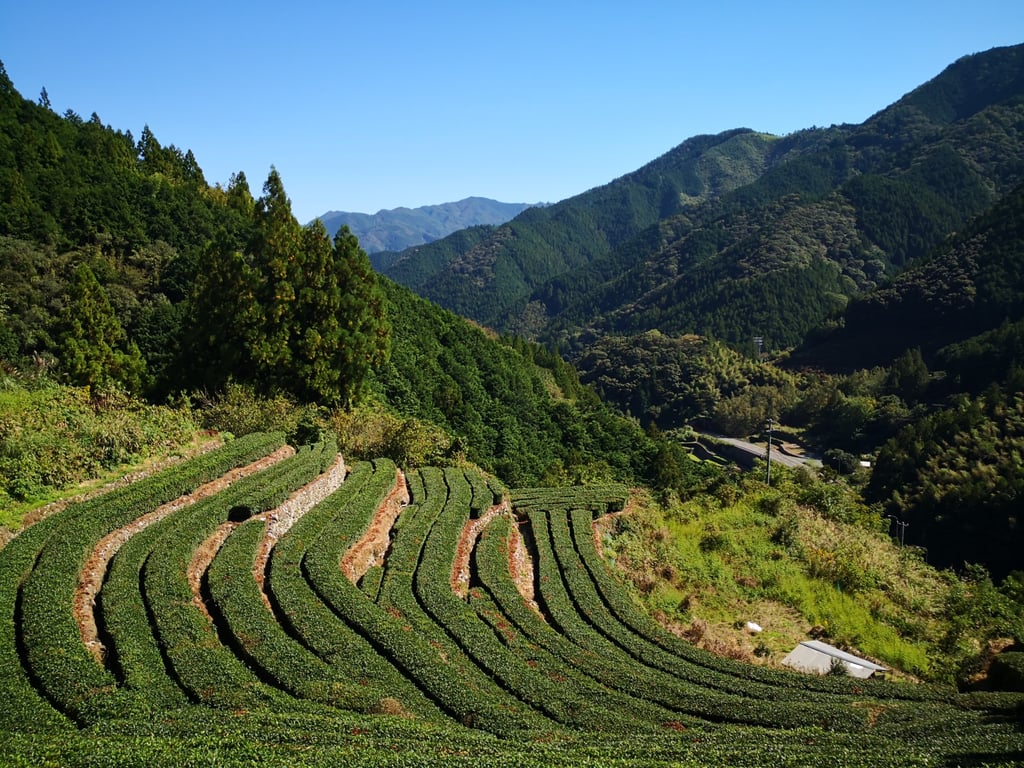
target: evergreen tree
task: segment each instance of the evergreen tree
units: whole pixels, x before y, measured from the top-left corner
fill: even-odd
[[[340,337],[336,346],[335,361],[339,374],[340,400],[348,404],[359,401],[367,373],[385,362],[389,353],[390,328],[385,316],[385,303],[367,254],[359,247],[358,240],[344,225],[334,237],[334,266],[342,296],[340,316]]]
[[[264,194],[255,205],[255,232],[249,247],[249,260],[257,278],[254,291],[244,298],[253,303],[248,309],[255,321],[248,330],[247,347],[255,366],[262,371],[266,381],[288,388],[288,382],[279,380],[291,369],[292,356],[291,337],[300,331],[295,325],[294,306],[298,287],[304,279],[301,228],[294,217],[279,174],[273,167],[263,188]]]
[[[114,313],[105,293],[88,265],[82,263],[74,272],[69,288],[69,294],[60,322],[60,331],[57,352],[63,370],[72,383],[101,389],[119,385],[135,393],[141,389],[145,375],[145,364],[135,343],[128,340],[124,329]]]
[[[254,372],[247,350],[248,330],[257,324],[253,303],[245,298],[254,294],[258,280],[244,253],[226,232],[222,232],[202,253],[191,303],[191,319],[185,344],[189,356],[178,369],[185,376],[193,376],[195,380],[181,383],[206,387],[217,387],[229,379],[252,380]]]
[[[336,364],[337,350],[344,337],[341,312],[343,286],[339,283],[334,251],[329,235],[321,222],[315,219],[302,233],[305,280],[296,298],[295,320],[300,333],[294,338],[294,358],[296,370],[308,396],[333,402],[342,400],[343,385],[340,368]]]
[[[930,378],[930,373],[923,359],[920,348],[916,347],[908,350],[895,360],[887,378],[887,383],[891,392],[909,403],[919,402],[926,389]]]
[[[260,199],[251,204],[244,176],[234,178],[227,194],[238,212],[251,211],[252,233],[243,251],[227,232],[207,251],[194,298],[193,350],[208,386],[222,384],[230,378],[252,382],[265,391],[286,391],[308,400],[331,404],[353,405],[362,394],[367,373],[387,359],[389,335],[383,300],[368,258],[346,227],[332,242],[319,220],[303,229],[294,217],[279,174],[272,168]]]
[[[227,192],[227,205],[248,220],[252,219],[255,207],[255,201],[252,196],[245,173],[240,171],[230,177]]]

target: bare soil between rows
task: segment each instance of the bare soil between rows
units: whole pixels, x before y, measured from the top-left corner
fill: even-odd
[[[83,642],[99,662],[103,662],[104,648],[99,639],[95,611],[95,601],[104,581],[110,561],[119,550],[131,537],[178,510],[214,495],[238,480],[261,471],[295,453],[294,447],[284,446],[276,451],[248,465],[231,470],[221,477],[203,485],[193,491],[163,505],[123,527],[113,531],[101,539],[94,549],[80,573],[73,600],[73,610]]]
[[[341,562],[341,569],[344,574],[353,584],[357,584],[371,567],[382,563],[390,546],[391,540],[391,531],[397,518],[410,501],[410,497],[404,473],[400,470],[396,470],[396,478],[394,487],[377,509],[369,527],[362,537],[346,551]]]
[[[254,559],[253,576],[258,585],[262,600],[267,610],[273,612],[269,597],[265,590],[266,564],[275,543],[294,523],[317,504],[340,487],[345,477],[345,468],[343,457],[339,454],[330,468],[312,481],[290,495],[288,499],[275,509],[256,515],[253,519],[264,522],[264,531]],[[213,617],[206,604],[203,589],[203,580],[214,558],[232,532],[242,522],[225,522],[195,551],[188,570],[188,578],[195,606],[213,623]]]
[[[452,569],[450,576],[450,585],[453,592],[464,599],[468,596],[471,574],[471,559],[473,550],[482,531],[496,516],[509,510],[508,502],[503,502],[489,508],[485,513],[478,518],[468,520],[464,525],[459,537]]]

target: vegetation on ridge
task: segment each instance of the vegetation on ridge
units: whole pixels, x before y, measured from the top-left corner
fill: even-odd
[[[254,198],[242,173],[225,186],[208,187],[193,156],[161,144],[147,128],[141,140],[71,114],[61,117],[20,97],[4,75],[0,96],[4,170],[14,181],[0,221],[0,273],[2,277],[0,345],[8,390],[30,399],[56,382],[89,388],[95,414],[104,413],[103,395],[116,392],[179,404],[185,421],[242,434],[253,429],[282,428],[292,435],[332,423],[353,450],[415,462],[465,457],[513,482],[537,483],[596,476],[635,482],[652,480],[658,455],[675,461],[679,479],[691,468],[681,452],[657,443],[596,400],[564,362],[536,347],[490,339],[479,330],[373,275],[358,242],[343,228],[332,241],[318,223],[303,228],[294,220],[281,178],[272,168],[260,198]],[[99,465],[95,458],[56,469],[48,462],[67,460],[75,442],[76,420],[60,420],[25,444],[16,409],[3,436],[8,444],[0,485],[13,500],[36,499]],[[124,459],[99,459],[105,469]],[[105,178],[110,185],[93,185],[91,178]]]

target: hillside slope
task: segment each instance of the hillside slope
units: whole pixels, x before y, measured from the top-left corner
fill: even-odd
[[[276,433],[256,433],[39,521],[0,549],[0,729],[3,759],[17,764],[276,765],[518,765],[731,765],[847,765],[1011,764],[1024,754],[1018,715],[1022,694],[1009,691],[961,695],[950,687],[801,674],[716,656],[668,632],[644,613],[604,561],[595,539],[595,521],[623,511],[629,494],[623,485],[508,489],[472,468],[431,466],[403,473],[389,460],[342,462],[332,437],[293,449]],[[377,539],[388,542],[377,558],[358,555]],[[82,568],[108,576],[81,581]]]
[[[8,498],[27,503],[101,468],[108,469],[146,449],[138,421],[118,433],[103,436],[135,399],[107,389],[130,388],[130,394],[157,402],[201,402],[221,413],[204,426],[240,432],[276,417],[290,433],[299,429],[294,412],[306,408],[322,420],[347,417],[324,397],[315,403],[287,400],[296,379],[289,364],[319,356],[320,380],[344,359],[319,355],[332,332],[318,323],[338,317],[359,298],[354,286],[377,283],[353,237],[343,243],[353,260],[320,259],[332,246],[319,221],[303,229],[294,220],[281,178],[273,171],[261,197],[254,198],[242,173],[225,187],[208,185],[192,153],[161,145],[147,128],[140,138],[70,113],[63,116],[20,96],[0,66],[0,365],[4,418],[0,419],[0,507]],[[372,301],[378,316],[390,316],[390,356],[366,377],[372,393],[363,421],[389,427],[371,438],[374,451],[406,460],[467,458],[513,482],[528,484],[597,476],[632,483],[653,479],[656,456],[685,472],[693,466],[679,450],[673,452],[603,404],[577,381],[574,371],[561,359],[530,345],[496,338],[389,281],[381,281],[386,298]],[[268,317],[280,319],[273,344],[248,347],[263,357],[274,346],[274,382],[258,376],[253,358],[244,361],[242,315],[264,331]],[[125,359],[144,362],[144,375],[129,383],[102,379]],[[235,299],[256,297],[274,310],[239,311]],[[345,287],[308,279],[345,276]],[[97,376],[85,382],[72,378],[76,370]],[[86,266],[92,280],[72,280]],[[274,259],[271,269],[256,253]],[[358,378],[350,367],[343,380]]]
[[[830,332],[821,333],[795,352],[790,362],[839,369],[865,368],[888,363],[907,349],[919,347],[928,362],[937,363],[961,381],[978,383],[1001,379],[1007,372],[1008,360],[995,349],[989,376],[981,376],[978,367],[984,362],[973,355],[970,365],[954,364],[955,351],[944,348],[1024,319],[1024,185],[1016,188],[940,247],[934,254],[910,266],[893,281],[852,301]],[[1003,358],[1002,371],[996,371],[998,358]]]
[[[700,201],[750,182],[792,148],[774,138],[743,129],[712,136],[699,136],[688,141],[644,167],[609,184],[545,208],[530,209],[467,248],[450,249],[445,241],[404,252],[385,270],[386,274],[446,307],[492,326],[507,328],[510,311],[519,316],[530,294],[547,281],[576,271],[600,260],[659,220],[678,212],[684,203]]]
[[[564,334],[581,325],[599,333],[632,333],[657,327],[665,333],[697,332],[740,344],[760,335],[769,350],[792,346],[853,297],[884,281],[887,275],[918,259],[1024,179],[1024,135],[1017,128],[1024,114],[1024,47],[995,50],[960,60],[933,80],[824,148],[766,172],[754,183],[703,206],[699,216],[677,217],[661,224],[657,247],[637,251],[640,258],[618,277],[581,297],[555,321]]]

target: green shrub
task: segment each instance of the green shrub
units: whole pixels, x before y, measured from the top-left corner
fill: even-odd
[[[296,435],[307,412],[287,396],[277,395],[268,398],[258,395],[251,386],[229,382],[223,391],[203,401],[200,405],[200,416],[204,427],[227,432],[240,436],[255,432],[267,432],[280,431],[290,435]]]
[[[93,397],[89,389],[63,386],[41,386],[36,389],[26,389],[15,385],[0,391],[0,492],[18,501],[29,501],[92,478],[103,472],[143,458],[153,452],[166,452],[188,442],[196,432],[197,427],[190,409],[146,405],[121,393],[107,393],[101,398]]]
[[[404,467],[416,467],[447,462],[459,453],[457,443],[441,428],[429,422],[414,418],[401,417],[379,407],[366,406],[350,411],[336,411],[331,418],[331,425],[339,437],[339,442],[344,455],[368,460],[379,457],[385,457]]]
[[[1024,692],[1024,652],[1011,652],[1007,651],[998,655],[993,659],[989,674],[989,679],[992,685],[999,690]]]

